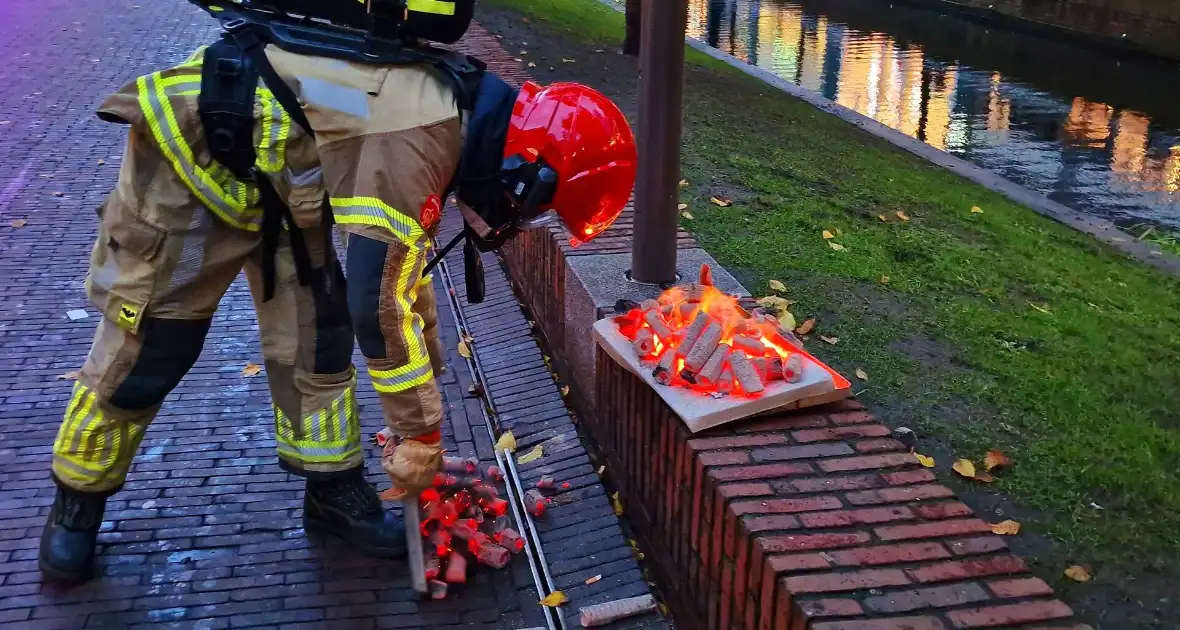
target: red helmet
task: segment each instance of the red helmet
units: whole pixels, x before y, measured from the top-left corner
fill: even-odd
[[[635,181],[637,156],[633,134],[624,115],[610,99],[592,88],[576,83],[555,83],[545,87],[527,81],[519,92],[513,108],[504,148],[504,157],[519,156],[533,162],[542,161],[558,174],[555,193],[551,201],[539,207],[541,211],[554,209],[571,235],[571,243],[575,246],[593,239],[615,221],[627,203]]]

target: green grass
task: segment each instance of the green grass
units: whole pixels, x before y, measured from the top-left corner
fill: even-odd
[[[1101,244],[892,146],[690,49],[686,81],[683,173],[692,183],[684,195],[695,218],[683,223],[723,265],[742,276],[756,294],[773,278],[787,282],[796,318],[818,317],[817,333],[840,339],[836,346],[810,341],[811,348],[846,374],[863,367],[871,380],[855,383],[862,399],[887,411],[885,421],[906,423],[938,442],[940,475],[949,476],[950,454],[980,459],[988,448],[1006,449],[1016,462],[991,488],[1008,492],[1020,506],[1044,512],[1029,528],[1053,535],[1079,562],[1137,562],[1180,552],[1180,282],[1123,258]],[[623,16],[591,0],[493,0],[577,34],[591,44],[619,43]],[[729,208],[715,207],[707,199],[723,192],[737,201]],[[830,229],[845,251],[834,251],[820,235]]]

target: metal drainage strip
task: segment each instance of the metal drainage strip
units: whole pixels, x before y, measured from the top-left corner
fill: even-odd
[[[495,455],[498,465],[504,473],[509,504],[515,521],[521,524],[525,543],[524,554],[528,560],[536,589],[542,598],[557,590],[549,569],[535,524],[523,501],[524,491],[513,454],[497,451]],[[480,411],[487,431],[493,444],[499,439],[487,410],[490,406],[492,415],[497,415],[475,348],[472,348],[471,357],[464,359],[474,381],[484,386],[483,400],[486,406],[480,405]],[[457,322],[456,328],[461,339],[468,328],[450,273],[448,261],[444,259],[438,266],[442,271],[442,278],[447,290],[447,295]],[[567,629],[566,619],[556,607],[541,606],[545,616],[548,630]]]

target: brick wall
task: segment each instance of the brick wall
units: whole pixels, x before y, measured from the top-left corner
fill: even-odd
[[[607,454],[628,515],[655,555],[664,588],[681,627],[733,630],[930,630],[989,627],[1085,628],[1067,623],[1072,612],[1043,581],[1030,575],[1024,560],[1010,553],[1005,541],[943,485],[855,401],[845,401],[809,412],[771,416],[693,435],[649,387],[598,350],[598,412],[586,422],[597,443]]]
[[[1180,59],[1180,3],[1173,0],[947,0],[953,4],[962,4],[977,9],[992,9],[1008,15],[1111,38],[1128,41],[1164,56]]]

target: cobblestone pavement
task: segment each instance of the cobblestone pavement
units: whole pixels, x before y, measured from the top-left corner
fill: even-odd
[[[508,571],[477,571],[466,591],[443,602],[418,602],[411,597],[404,563],[372,560],[350,553],[335,543],[309,540],[301,529],[302,481],[279,470],[274,453],[266,380],[240,375],[247,362],[261,363],[255,318],[244,280],[235,283],[222,303],[200,361],[169,399],[149,432],[124,490],[110,501],[100,540],[101,579],[67,590],[42,583],[36,565],[37,539],[54,492],[48,476],[50,449],[72,383],[58,376],[78,369],[87,352],[99,314],[86,303],[82,282],[96,225],[94,210],[117,178],[123,129],[97,121],[92,112],[102,97],[133,77],[178,61],[215,35],[213,22],[182,0],[136,4],[131,0],[7,0],[0,35],[0,626],[18,628],[272,628],[277,627],[386,628],[463,626],[512,629],[545,625],[527,562],[520,556]],[[455,353],[443,382],[449,414],[444,436],[450,451],[491,459],[491,442],[476,405],[465,404],[455,374],[467,369]],[[363,380],[358,397],[367,436],[380,428],[379,402]],[[447,300],[439,298],[445,346],[455,352],[455,317]],[[71,322],[66,312],[86,308],[90,318]],[[369,471],[380,473],[373,456]]]

